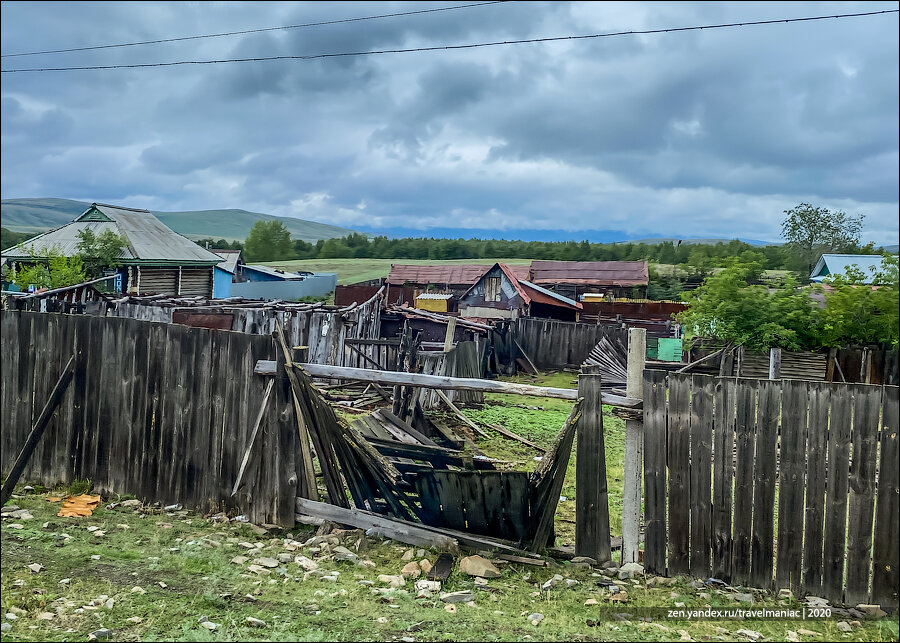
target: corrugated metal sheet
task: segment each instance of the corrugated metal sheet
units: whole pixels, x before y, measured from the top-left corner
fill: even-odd
[[[392,264],[387,280],[390,285],[402,285],[406,283],[423,285],[435,284],[473,285],[493,266],[490,265],[468,264],[416,265]],[[519,278],[527,278],[530,269],[529,265],[508,266],[509,270]]]
[[[171,230],[147,210],[132,209],[95,203],[83,214],[73,222],[38,236],[2,253],[6,258],[28,258],[57,245],[66,257],[78,253],[78,232],[88,229],[97,234],[110,230],[125,237],[129,244],[119,257],[125,263],[139,262],[206,263],[212,265],[222,262],[222,258]],[[111,221],[79,221],[95,209],[107,217]]]
[[[818,261],[810,277],[812,282],[822,282],[825,277],[836,275],[846,276],[848,269],[852,266],[861,271],[866,278],[862,283],[873,284],[873,272],[883,269],[883,258],[879,255],[824,254],[823,254]]]
[[[584,262],[550,261],[534,260],[531,265],[531,276],[530,281],[539,285],[565,284],[611,286],[624,286],[647,285],[649,281],[648,262],[615,261],[601,262]]]
[[[241,250],[231,250],[217,249],[212,252],[225,260],[218,264],[219,269],[225,270],[233,274],[236,272],[238,262],[241,257]]]
[[[417,299],[432,300],[448,300],[453,297],[453,293],[423,293],[419,295],[418,294]]]

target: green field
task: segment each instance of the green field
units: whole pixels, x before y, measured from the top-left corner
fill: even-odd
[[[467,264],[490,266],[498,262],[516,265],[528,265],[532,263],[530,259],[475,259],[441,260],[387,259],[366,258],[354,259],[347,258],[343,259],[322,259],[264,262],[261,264],[291,271],[304,270],[314,272],[336,272],[338,276],[338,285],[346,285],[388,276],[391,264],[420,265]]]

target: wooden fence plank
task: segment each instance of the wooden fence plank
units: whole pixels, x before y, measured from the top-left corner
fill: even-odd
[[[735,393],[735,380],[731,378],[716,378],[715,388],[714,413],[713,500],[712,513],[712,576],[727,581],[731,580],[732,514],[732,500],[734,469]]]
[[[738,379],[736,385],[736,419],[735,424],[736,446],[736,457],[734,491],[734,519],[732,557],[732,584],[746,584],[749,580],[751,556],[750,544],[752,527],[756,412],[758,388],[758,380],[746,379]]]
[[[782,422],[781,426],[778,510],[778,545],[776,571],[776,589],[790,588],[796,596],[800,594],[803,544],[803,514],[805,481],[804,468],[808,410],[810,404],[808,382],[796,380],[784,380],[782,384]]]
[[[809,382],[809,413],[806,448],[807,459],[803,565],[803,591],[808,594],[820,596],[822,587],[822,564],[824,523],[825,517],[826,461],[832,393],[833,387],[824,382]]]
[[[869,571],[871,556],[875,493],[875,476],[877,461],[877,437],[882,394],[882,388],[878,386],[852,385],[854,401],[852,433],[852,451],[849,475],[849,495],[845,600],[849,604],[865,603],[869,598]]]
[[[898,419],[898,386],[888,386],[884,388],[883,403],[883,415],[881,431],[881,453],[879,470],[873,553],[872,603],[898,607],[898,588],[900,588],[900,540],[897,536],[897,526],[900,521],[900,477],[897,464],[900,459],[900,448],[898,448],[898,430],[900,426]]]
[[[770,588],[773,582],[774,528],[775,471],[781,396],[781,383],[771,380],[759,380],[759,401],[757,417],[753,506],[753,528],[751,540],[751,567],[750,582],[753,587]]]
[[[687,574],[690,569],[689,563],[690,551],[689,541],[690,537],[690,424],[691,420],[690,401],[692,374],[669,374],[669,428],[668,432],[669,522],[668,549],[668,570],[670,575]]]
[[[690,435],[690,497],[691,501],[690,552],[690,571],[692,576],[702,578],[710,577],[710,552],[712,531],[711,496],[712,485],[711,476],[714,377],[694,374],[692,378],[691,420]]]
[[[851,430],[851,400],[849,395],[840,394],[847,389],[835,389],[832,399],[832,409],[828,442],[828,453],[825,528],[825,534],[823,554],[823,572],[822,595],[834,603],[843,602],[843,583],[844,575],[848,480]]]
[[[576,461],[576,522],[575,545],[576,555],[593,558],[599,562],[609,561],[611,557],[609,526],[609,514],[601,394],[601,379],[599,375],[583,374],[578,378],[579,397],[583,398],[580,417],[577,426]]]
[[[644,502],[645,544],[644,564],[648,573],[666,574],[667,529],[666,508],[666,450],[667,444],[666,381],[666,372],[659,370],[645,370],[643,395],[644,403],[644,483],[645,495]]]

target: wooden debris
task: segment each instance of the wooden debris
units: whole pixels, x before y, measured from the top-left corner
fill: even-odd
[[[449,554],[443,553],[438,558],[426,576],[428,580],[432,580],[443,581],[447,579],[453,570],[454,558]]]

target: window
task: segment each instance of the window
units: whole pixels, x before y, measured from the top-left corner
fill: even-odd
[[[500,302],[500,277],[489,277],[485,279],[485,301],[489,301]]]

